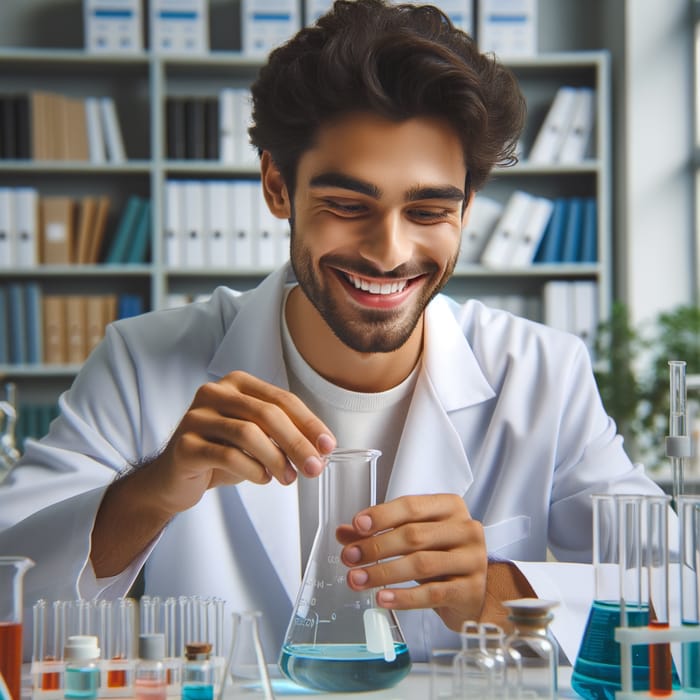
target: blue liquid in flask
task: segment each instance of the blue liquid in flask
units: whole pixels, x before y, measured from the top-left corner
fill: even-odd
[[[620,626],[620,602],[595,600],[592,605],[578,656],[574,665],[571,682],[573,689],[581,696],[590,700],[614,700],[616,691],[621,691],[620,646],[614,639],[615,628]],[[648,690],[650,681],[648,648],[644,645],[634,645],[632,649],[632,669],[633,691]],[[648,626],[649,618],[649,606],[645,604],[635,607],[627,606],[628,625],[634,627]],[[672,672],[673,688],[679,688],[680,682],[675,667]]]
[[[395,660],[387,662],[382,654],[369,652],[364,644],[329,644],[321,645],[303,644],[285,645],[282,650],[280,661],[280,668],[286,676],[300,685],[318,690],[330,692],[359,692],[389,688],[395,685],[407,675],[411,667],[410,657],[405,643],[395,643]]]

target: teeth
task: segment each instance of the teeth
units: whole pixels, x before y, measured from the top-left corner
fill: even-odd
[[[346,273],[346,278],[358,289],[374,294],[386,295],[396,293],[402,291],[406,286],[407,282],[404,280],[381,284],[377,282],[370,282],[366,280]]]

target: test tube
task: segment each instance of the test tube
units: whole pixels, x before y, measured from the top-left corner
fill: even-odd
[[[686,361],[671,360],[669,364],[670,381],[669,434],[666,440],[666,453],[671,461],[673,482],[672,487],[673,504],[677,506],[677,499],[684,490],[684,466],[686,458],[691,457],[691,441],[687,432],[686,379]]]
[[[669,628],[669,608],[668,587],[669,565],[668,534],[668,509],[670,496],[647,496],[645,511],[647,526],[646,530],[647,536],[644,551],[647,568],[649,592],[649,628],[664,629]],[[649,689],[651,694],[658,697],[670,695],[672,691],[672,664],[670,644],[666,643],[649,644]]]
[[[680,495],[678,501],[678,510],[680,534],[681,574],[680,578],[681,594],[681,624],[685,626],[698,627],[700,623],[700,582],[698,576],[700,569],[700,495]],[[700,641],[682,642],[682,676],[684,689],[689,692],[700,693]]]

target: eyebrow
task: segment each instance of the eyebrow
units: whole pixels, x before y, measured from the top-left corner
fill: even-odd
[[[372,183],[361,180],[339,172],[327,172],[314,176],[310,181],[310,187],[335,187],[349,190],[377,199],[382,196],[382,190]],[[411,202],[432,199],[438,199],[454,201],[464,201],[465,197],[464,191],[457,187],[450,185],[443,186],[419,186],[413,187],[408,191],[405,200]]]

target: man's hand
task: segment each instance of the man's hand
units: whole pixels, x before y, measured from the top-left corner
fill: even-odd
[[[506,620],[507,611],[500,603],[504,600],[536,595],[516,566],[507,562],[488,563],[483,529],[480,523],[472,519],[462,498],[452,494],[408,496],[366,509],[355,516],[352,524],[339,527],[336,534],[340,543],[344,545],[341,556],[344,564],[352,568],[347,577],[348,585],[356,591],[413,581],[418,585],[407,588],[384,588],[377,593],[377,603],[382,607],[394,609],[433,608],[451,630],[460,631],[464,620],[493,621],[508,631],[512,625]]]
[[[408,496],[366,509],[356,515],[352,524],[339,527],[336,534],[343,547],[342,562],[349,567],[355,567],[347,575],[348,585],[355,591],[412,581],[419,585],[407,588],[383,589],[377,593],[377,603],[382,607],[394,609],[433,608],[451,630],[459,631],[464,620],[480,620],[486,590],[487,559],[483,529],[480,523],[472,519],[462,498],[452,494]]]
[[[246,480],[263,485],[274,478],[283,484],[291,484],[296,478],[295,466],[309,477],[319,476],[324,467],[324,458],[335,446],[335,441],[327,427],[293,394],[243,372],[233,372],[218,381],[201,386],[166,447],[158,457],[115,482],[108,488],[98,511],[92,535],[91,559],[97,578],[115,575],[123,570],[153,539],[173,516],[197,504],[206,490],[225,484],[235,484]]]

